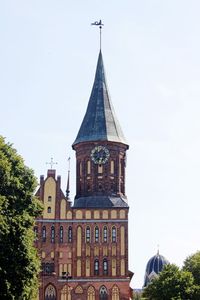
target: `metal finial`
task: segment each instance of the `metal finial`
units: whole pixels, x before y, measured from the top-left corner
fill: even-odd
[[[54,165],[58,164],[58,163],[53,161],[53,157],[52,156],[50,162],[46,162],[47,166],[49,164],[51,167],[52,170],[53,166]]]
[[[101,49],[101,43],[102,45],[101,39],[102,41],[101,37],[102,31],[101,33],[102,27],[103,25],[104,27],[104,25],[101,20],[100,21],[96,21],[90,24],[92,25],[99,26],[100,32],[100,51]]]
[[[67,182],[66,195],[67,199],[69,197],[70,189],[70,159],[71,159],[69,156],[68,161],[68,177]]]
[[[157,254],[159,257],[159,243],[157,246]]]

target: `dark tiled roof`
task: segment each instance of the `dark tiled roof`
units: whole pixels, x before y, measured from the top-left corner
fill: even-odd
[[[88,105],[87,110],[75,141],[73,145],[83,142],[94,141],[106,141],[119,142],[125,144],[127,144],[124,136],[118,121],[115,114],[109,95],[106,81],[102,55],[100,50],[96,71],[95,78],[91,94]]]
[[[121,197],[102,196],[91,196],[87,197],[82,197],[75,199],[73,208],[97,208],[120,207],[128,207],[126,200]]]
[[[144,287],[148,285],[151,281],[154,278],[162,271],[163,267],[167,264],[169,264],[168,260],[163,256],[159,254],[159,252],[149,260],[147,264],[146,269],[145,276]]]

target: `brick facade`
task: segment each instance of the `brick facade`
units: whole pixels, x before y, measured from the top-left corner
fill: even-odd
[[[76,153],[76,194],[73,206],[67,197],[63,193],[61,189],[61,178],[56,176],[55,170],[48,170],[47,177],[41,176],[40,181],[40,186],[36,194],[44,204],[43,215],[37,219],[34,230],[36,237],[35,244],[41,257],[42,267],[40,278],[39,300],[121,300],[129,300],[129,286],[132,274],[128,269],[128,205],[125,193],[125,174],[127,145],[120,127],[115,115],[109,98],[105,79],[102,55],[100,50],[94,84],[86,113],[73,147]]]

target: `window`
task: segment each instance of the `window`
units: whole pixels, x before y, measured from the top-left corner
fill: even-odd
[[[50,196],[48,196],[48,202],[51,202],[52,201],[52,197]]]
[[[87,174],[90,174],[91,170],[91,162],[89,161],[87,161]]]
[[[51,207],[49,206],[47,210],[48,213],[51,213]]]
[[[101,191],[102,191],[102,183],[99,183],[98,186],[98,190]]]
[[[48,299],[55,300],[56,300],[56,291],[54,286],[50,284],[49,284],[47,288],[45,290],[45,300],[50,300]]]
[[[88,289],[87,294],[87,300],[95,300],[95,291],[94,287],[90,286]]]
[[[99,262],[100,261],[96,260],[94,262],[94,275],[99,275]]]
[[[116,227],[112,227],[112,242],[116,242]]]
[[[35,236],[34,240],[36,241],[38,237],[38,227],[36,225],[34,228],[34,238]]]
[[[101,174],[103,173],[103,166],[102,165],[98,165],[98,173]]]
[[[103,262],[103,273],[104,275],[108,275],[108,263],[107,259],[104,259]]]
[[[112,300],[119,300],[120,299],[119,288],[115,285],[114,287],[113,285],[112,292]]]
[[[51,228],[51,243],[54,243],[55,241],[55,229],[53,225]]]
[[[46,228],[44,225],[42,228],[42,242],[45,242],[46,240]]]
[[[86,242],[90,242],[90,228],[89,225],[86,229]]]
[[[95,227],[95,242],[99,242],[99,228],[97,227]]]
[[[71,243],[72,241],[72,229],[71,225],[68,229],[68,242]]]
[[[100,288],[99,295],[99,299],[102,300],[107,300],[108,299],[108,295],[107,290],[105,286],[103,286]]]
[[[113,174],[114,174],[114,162],[115,161],[111,160],[110,167],[110,173]]]
[[[60,243],[63,243],[63,226],[60,226]]]
[[[107,242],[108,236],[107,232],[107,228],[108,227],[104,226],[103,231],[103,242]]]

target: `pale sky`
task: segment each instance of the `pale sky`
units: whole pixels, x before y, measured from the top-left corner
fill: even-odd
[[[99,41],[98,28],[90,27],[91,22],[101,19],[104,21],[102,50],[108,85],[112,101],[122,128],[129,144],[126,183],[126,193],[128,197],[130,209],[129,220],[129,269],[135,273],[131,286],[137,288],[142,288],[146,264],[149,258],[156,254],[158,244],[161,253],[171,262],[181,266],[185,258],[200,248],[200,212],[200,43],[200,0],[126,0],[122,1],[112,0],[79,0],[73,1],[53,0],[0,0],[0,132],[18,151],[23,157],[26,164],[34,170],[37,177],[47,172],[47,163],[52,155],[57,163],[57,174],[62,176],[63,189],[65,189],[67,173],[67,158],[71,155],[71,200],[75,195],[75,156],[71,146],[75,139],[86,109],[92,87],[99,50]]]

